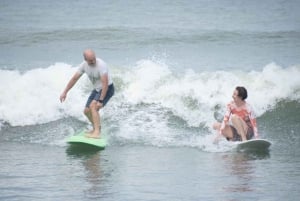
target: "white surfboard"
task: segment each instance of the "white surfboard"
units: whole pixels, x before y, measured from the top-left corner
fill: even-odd
[[[237,147],[235,147],[239,150],[250,150],[259,151],[268,150],[272,143],[265,139],[252,139],[250,140],[249,140],[241,142],[237,142]]]

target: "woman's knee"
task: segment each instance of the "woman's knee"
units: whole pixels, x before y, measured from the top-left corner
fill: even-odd
[[[240,132],[241,132],[241,129],[243,129],[246,133],[247,125],[244,120],[240,117],[236,115],[232,115],[231,120],[232,123],[235,128]]]

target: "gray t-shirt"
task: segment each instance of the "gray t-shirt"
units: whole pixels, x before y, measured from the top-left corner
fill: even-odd
[[[108,85],[112,84],[113,83],[111,78],[110,75],[109,70],[106,63],[102,60],[98,58],[97,57],[95,66],[89,66],[87,62],[85,61],[79,65],[78,71],[81,75],[84,73],[86,73],[89,79],[92,83],[95,90],[99,91],[102,89],[101,76],[107,74],[108,76]]]

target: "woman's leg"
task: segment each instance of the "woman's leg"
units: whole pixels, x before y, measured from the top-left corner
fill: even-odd
[[[231,140],[233,137],[233,133],[231,127],[229,125],[225,125],[225,127],[222,132],[222,135],[229,140]],[[213,124],[213,129],[219,132],[221,128],[221,125],[223,125],[219,122],[217,122]]]
[[[239,136],[240,134],[242,141],[246,141],[247,140],[246,136],[248,127],[246,123],[243,119],[236,115],[232,115],[231,117],[231,121],[235,129],[237,130]]]

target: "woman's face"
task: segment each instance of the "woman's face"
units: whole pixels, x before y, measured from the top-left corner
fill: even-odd
[[[241,98],[241,97],[238,96],[238,91],[236,90],[234,90],[232,97],[234,101],[235,102],[243,100]]]

